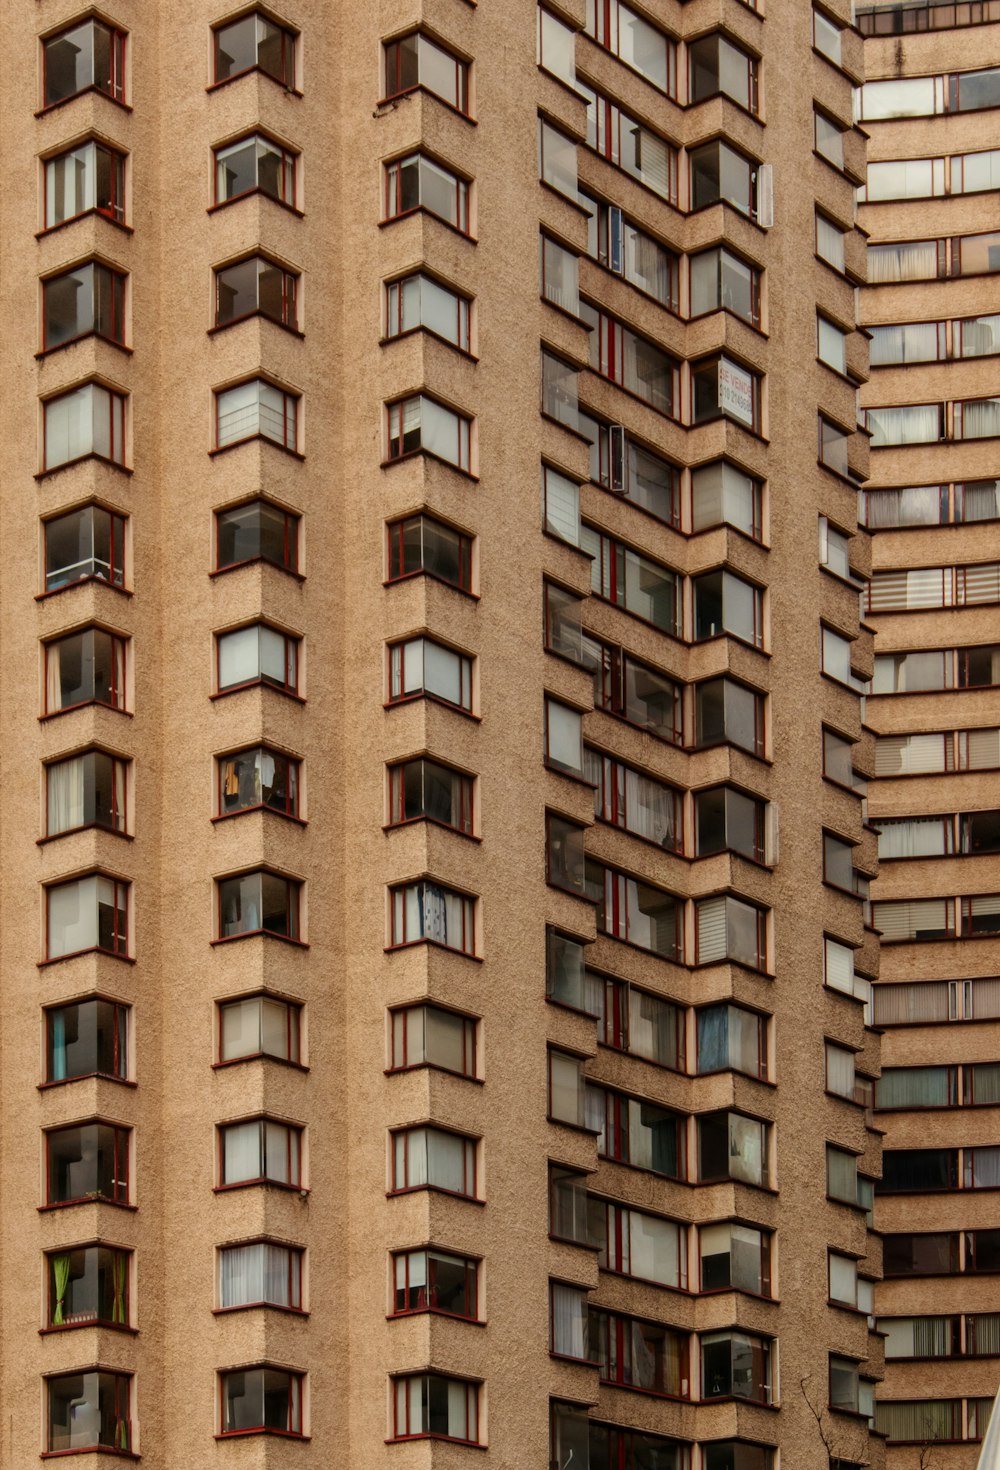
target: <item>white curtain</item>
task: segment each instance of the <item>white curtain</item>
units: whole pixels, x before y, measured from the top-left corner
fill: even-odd
[[[940,1107],[947,1106],[953,1101],[951,1083],[952,1070],[945,1066],[890,1068],[884,1070],[875,1087],[876,1107],[883,1108]]]
[[[870,358],[872,366],[932,361],[944,356],[943,330],[939,332],[939,324],[934,321],[876,326],[871,327]]]
[[[876,284],[937,278],[937,240],[870,245],[867,254],[869,283]]]
[[[229,1247],[220,1251],[220,1306],[224,1308],[264,1302],[280,1306],[299,1306],[298,1293],[290,1291],[292,1252],[286,1247],[264,1242],[256,1242],[248,1245]]]
[[[816,225],[817,254],[842,272],[845,266],[844,244],[845,232],[817,212]]]
[[[875,776],[884,776],[944,771],[954,769],[954,759],[952,747],[953,737],[945,732],[924,735],[894,736],[876,737],[875,754]],[[1000,735],[999,731],[992,733]]]
[[[431,1128],[417,1128],[395,1136],[395,1145],[397,1166],[396,1179],[397,1187],[413,1187],[428,1184],[457,1193],[466,1193],[465,1168],[466,1141],[458,1136]],[[402,1173],[402,1159],[406,1159],[405,1180]]]
[[[926,818],[912,818],[879,822],[878,854],[880,859],[907,858],[941,855],[953,850],[951,818],[938,816]]]
[[[47,958],[53,958],[96,947],[98,940],[98,876],[94,875],[52,887],[47,890],[47,907],[48,929]]]
[[[961,507],[961,518],[967,522],[994,519],[1000,517],[1000,480],[967,482],[962,486]]]
[[[577,162],[576,145],[572,140],[543,121],[539,123],[540,174],[543,179],[558,191],[575,199],[577,195]],[[593,120],[594,108],[588,108],[588,124]]]
[[[461,452],[461,428],[459,416],[430,398],[422,396],[420,400],[420,447],[454,464],[465,463],[465,457]]]
[[[565,769],[577,772],[581,771],[582,751],[582,726],[580,713],[552,700],[546,700],[547,751],[550,762]]]
[[[853,994],[854,976],[854,950],[827,937],[825,941],[825,982],[829,987],[842,991],[847,994]]]
[[[82,826],[84,821],[84,798],[86,757],[80,756],[47,767],[48,836]],[[116,774],[124,774],[124,768],[119,762],[116,766]],[[50,665],[58,662],[51,657],[54,650],[50,650]],[[120,803],[118,811],[124,811],[124,805]]]
[[[588,1359],[588,1320],[587,1295],[585,1291],[554,1282],[551,1287],[552,1343],[553,1351],[571,1358]]]
[[[862,492],[865,517],[865,524],[874,529],[906,525],[932,525],[941,523],[946,516],[946,510],[942,514],[942,486],[918,486],[899,489],[867,490]]]
[[[967,439],[990,437],[1000,435],[1000,398],[985,398],[966,401],[956,405],[956,437]],[[960,426],[958,420],[958,410],[961,410]]]
[[[678,1025],[679,1010],[670,1003],[644,991],[629,989],[629,1051],[672,1068],[679,1066]]]
[[[252,625],[218,637],[219,687],[224,689],[257,679],[260,674],[260,625]]]
[[[226,1184],[262,1178],[264,1171],[263,1146],[263,1120],[257,1119],[242,1123],[230,1125],[223,1129],[223,1179]]]
[[[578,1059],[556,1051],[549,1051],[550,1110],[552,1118],[577,1126],[584,1122],[582,1065]]]
[[[832,1045],[828,1042],[826,1046],[826,1077],[828,1090],[846,1098],[853,1098],[855,1082],[855,1058],[854,1053],[843,1048]]]
[[[731,1112],[728,1116],[729,1134],[729,1177],[757,1184],[765,1183],[766,1161],[766,1142],[765,1125],[755,1120]]]
[[[924,1023],[949,1020],[949,987],[947,981],[903,984],[878,983],[873,988],[874,1022],[879,1025]]]
[[[1000,1146],[985,1146],[964,1150],[964,1188],[994,1188],[1000,1186]]]
[[[941,436],[941,405],[930,404],[872,408],[866,411],[866,424],[872,435],[871,444],[873,448],[907,444],[937,442]],[[968,431],[965,437],[973,437]]]
[[[217,446],[221,447],[260,432],[259,397],[259,380],[252,380],[216,394],[217,414]]]

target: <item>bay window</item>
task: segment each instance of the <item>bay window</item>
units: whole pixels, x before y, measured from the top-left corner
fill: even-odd
[[[756,114],[758,107],[758,61],[720,33],[713,33],[688,43],[689,82],[688,101],[693,104],[720,94],[729,97],[746,110]]]
[[[242,811],[264,808],[292,817],[299,817],[299,761],[264,745],[218,759],[219,796],[219,814],[224,816]]]
[[[831,1354],[829,1358],[829,1406],[833,1410],[855,1414],[860,1413],[860,1384],[857,1361]]]
[[[389,647],[389,704],[420,697],[429,697],[469,713],[472,709],[472,658],[440,644],[429,638],[417,638]]]
[[[760,970],[767,969],[767,910],[727,894],[696,900],[696,964],[710,964],[730,961]]]
[[[267,870],[257,870],[217,881],[218,909],[218,937],[222,940],[256,934],[268,934],[294,940],[299,939],[300,883]]]
[[[837,682],[845,685],[861,693],[864,688],[863,682],[853,673],[852,664],[853,645],[851,639],[844,635],[824,625],[821,628],[821,671]],[[873,681],[872,693],[880,692],[875,686],[877,682],[877,676]]]
[[[601,1105],[594,1109],[589,1091],[585,1089],[584,1059],[549,1048],[547,1055],[548,1085],[548,1104],[547,1115],[551,1121],[565,1123],[572,1127],[587,1128],[596,1133],[601,1124]]]
[[[125,286],[127,275],[96,261],[91,261],[43,280],[42,351],[49,351],[92,334],[118,345],[125,345]]]
[[[692,424],[707,422],[720,416],[734,419],[756,433],[761,433],[761,376],[727,357],[721,356],[692,365]]]
[[[97,1244],[46,1254],[47,1303],[46,1324],[49,1328],[70,1328],[83,1325],[126,1326],[130,1323],[130,1302],[129,1281],[132,1251]]]
[[[734,1397],[768,1405],[772,1400],[771,1361],[771,1343],[769,1339],[734,1331],[727,1331],[701,1335],[702,1399]]]
[[[214,79],[216,83],[229,80],[252,70],[260,71],[291,91],[295,90],[295,34],[256,10],[213,29]]]
[[[757,209],[758,164],[723,141],[717,140],[688,151],[690,209],[694,211],[718,203],[728,203],[752,219],[756,219]]]
[[[125,466],[125,441],[126,395],[112,390],[97,382],[88,382],[43,402],[42,473],[91,455],[119,466]]]
[[[673,39],[620,0],[588,0],[586,24],[587,33],[600,45],[667,95],[676,99],[676,45]]]
[[[828,832],[823,832],[823,878],[825,883],[858,896],[867,896],[867,879],[854,866],[854,845]]]
[[[678,852],[683,848],[682,798],[677,790],[588,746],[584,752],[584,776],[595,785],[595,814],[598,818],[656,843],[667,851]]]
[[[422,757],[389,769],[389,825],[397,825],[425,818],[470,836],[473,832],[473,778],[429,759]]]
[[[426,1188],[468,1198],[477,1198],[477,1144],[475,1139],[431,1126],[404,1129],[391,1134],[392,1160],[391,1193],[397,1193]]]
[[[584,651],[588,664],[594,669],[594,699],[596,707],[621,718],[674,745],[681,744],[683,736],[683,705],[681,685],[616,646],[602,643],[584,634]]]
[[[300,517],[265,499],[259,498],[216,513],[216,570],[225,570],[260,559],[294,574],[298,572],[298,545]]]
[[[385,220],[394,219],[421,208],[467,236],[470,232],[470,185],[467,180],[418,151],[384,165],[385,195]]]
[[[263,379],[256,378],[215,393],[215,413],[216,447],[220,449],[254,438],[263,438],[293,452],[298,450],[298,419],[299,397]]]
[[[476,1043],[477,1023],[475,1018],[428,1003],[391,1010],[391,1070],[404,1070],[422,1066],[433,1067],[467,1077],[477,1076]]]
[[[592,557],[591,587],[594,594],[653,624],[673,636],[679,636],[681,615],[681,580],[678,573],[589,525],[582,524],[580,531],[579,547]]]
[[[46,800],[46,836],[51,837],[88,826],[98,826],[114,832],[125,833],[127,829],[127,803],[128,763],[97,749],[91,749],[80,754],[45,766]]]
[[[45,198],[44,228],[48,229],[90,212],[95,212],[118,224],[125,223],[125,154],[94,140],[90,140],[68,151],[47,159],[44,164]]]
[[[642,882],[622,872],[588,859],[586,863],[587,894],[597,903],[597,932],[625,941],[674,962],[683,963],[683,901],[661,889]]]
[[[219,1002],[219,1061],[223,1063],[257,1057],[267,1057],[294,1063],[301,1062],[301,1006],[265,993]]]
[[[45,592],[52,592],[92,578],[119,589],[125,587],[125,558],[126,518],[94,503],[44,521],[43,526],[45,553]]]
[[[49,1454],[81,1453],[87,1451],[103,1451],[132,1456],[132,1429],[130,1415],[131,1375],[96,1369],[76,1373],[55,1375],[46,1378],[47,1418],[46,1448]]]
[[[469,1381],[448,1377],[434,1372],[395,1378],[393,1382],[393,1422],[391,1439],[396,1440],[419,1438],[444,1439],[470,1444],[479,1444],[478,1413],[478,1385]]]
[[[129,957],[129,932],[128,928],[130,884],[96,873],[84,877],[51,885],[45,889],[46,931],[46,960],[53,960],[93,950],[97,950],[120,957]]]
[[[219,1308],[224,1311],[253,1306],[272,1306],[297,1311],[302,1311],[302,1263],[304,1252],[300,1249],[263,1240],[220,1248],[218,1252],[219,1284]]]
[[[813,40],[815,49],[825,56],[838,67],[842,65],[842,28],[824,13],[813,8]]]
[[[598,1246],[598,1265],[607,1270],[664,1286],[687,1289],[687,1228],[673,1221],[590,1196],[592,1235]]]
[[[580,302],[580,318],[591,330],[589,335],[590,367],[602,376],[643,400],[653,408],[669,417],[677,418],[679,399],[679,363],[656,344],[635,332],[631,328],[585,301]]]
[[[698,1145],[698,1177],[700,1182],[732,1180],[763,1187],[769,1184],[769,1124],[733,1111],[699,1115],[697,1119]]]
[[[692,318],[720,309],[727,310],[760,328],[761,273],[758,267],[752,265],[721,246],[690,257],[690,314]]]
[[[856,1072],[854,1051],[827,1041],[824,1043],[826,1091],[854,1102],[856,1094]]]
[[[470,472],[472,420],[425,394],[418,394],[387,406],[388,458],[390,462],[416,452],[427,453],[466,472]]]
[[[862,1203],[861,1195],[865,1193],[864,1182],[858,1175],[857,1155],[828,1144],[826,1150],[827,1195],[832,1199],[856,1206]]]
[[[817,312],[817,358],[842,376],[847,374],[846,347],[849,333],[836,325],[831,321]]]
[[[216,636],[218,675],[218,689],[220,693],[257,684],[265,685],[293,694],[297,694],[299,640],[263,623],[258,623]]]
[[[835,119],[818,110],[814,110],[814,146],[817,153],[836,168],[842,171],[845,165],[844,154],[844,136],[851,129],[842,127]]]
[[[553,1403],[550,1436],[550,1453],[552,1466],[566,1467],[571,1464],[591,1470],[690,1470],[690,1448],[687,1444],[655,1434],[597,1421],[584,1410],[567,1404]],[[752,1464],[740,1462],[739,1470],[770,1470],[770,1461]],[[719,1460],[712,1470],[734,1470],[732,1462]],[[714,1446],[705,1445],[702,1453],[708,1454]]]
[[[617,1313],[591,1308],[589,1320],[591,1350],[598,1364],[600,1382],[675,1398],[687,1398],[689,1394],[688,1333]]]
[[[702,1448],[704,1470],[773,1470],[774,1460],[774,1451],[771,1447],[735,1440],[730,1441],[707,1443]]]
[[[470,321],[471,305],[468,298],[423,272],[417,272],[386,284],[386,338],[393,339],[422,328],[466,352],[470,352]]]
[[[625,217],[620,207],[605,203],[581,192],[580,201],[591,211],[588,223],[588,252],[591,257],[673,312],[678,312],[680,260],[678,255]]]
[[[296,1437],[303,1435],[302,1398],[304,1375],[266,1366],[256,1366],[219,1374],[221,1401],[221,1432],[223,1436],[253,1433],[267,1433]]]
[[[692,528],[695,532],[720,524],[729,524],[758,542],[762,539],[762,483],[728,461],[720,460],[693,469],[691,476],[692,512]]]
[[[551,768],[567,774],[583,778],[585,757],[582,742],[582,720],[580,712],[546,696],[544,704],[545,764]]]
[[[46,1044],[45,1080],[48,1084],[96,1075],[125,1081],[129,1075],[128,1046],[129,1006],[98,997],[46,1008],[44,1013]]]
[[[548,1170],[549,1186],[549,1232],[552,1237],[586,1247],[596,1247],[597,1242],[593,1237],[591,1217],[591,1205],[586,1188],[586,1175],[551,1163]]]
[[[467,592],[472,592],[472,538],[433,516],[421,513],[387,525],[388,581],[393,582],[422,573]]]
[[[427,1248],[393,1255],[393,1282],[392,1315],[403,1315],[429,1311],[473,1321],[478,1320],[478,1261],[432,1248]]]
[[[698,1010],[697,1017],[698,1076],[727,1069],[765,1080],[768,1074],[767,1035],[767,1017],[732,1004],[717,1004]]]
[[[854,951],[852,947],[827,936],[824,940],[824,984],[828,987],[849,995],[855,994],[856,982],[860,977],[856,976],[854,968]]]
[[[42,41],[43,79],[43,107],[49,107],[93,88],[119,103],[125,103],[125,65],[126,33],[94,17],[73,25]]]
[[[731,635],[758,648],[763,647],[763,590],[724,568],[693,578],[694,608],[694,641],[698,642],[725,634]]]
[[[255,192],[262,193],[287,206],[295,208],[297,155],[265,135],[254,133],[224,147],[215,149],[215,204],[219,205]]]
[[[392,41],[384,43],[385,98],[395,98],[420,87],[433,94],[461,113],[469,112],[469,64],[418,30]]]
[[[764,753],[764,695],[728,677],[720,677],[697,685],[695,691],[696,745],[701,748],[715,744],[729,743],[762,757]]]
[[[544,609],[544,645],[546,650],[560,655],[577,664],[591,667],[593,661],[589,655],[589,647],[585,649],[584,638],[581,620],[582,597],[546,580],[543,585]]]
[[[732,851],[758,863],[766,862],[765,830],[767,803],[733,787],[721,786],[704,790],[695,794],[696,850],[699,857],[725,851]]]
[[[828,1296],[832,1303],[870,1314],[873,1304],[873,1283],[858,1276],[857,1259],[830,1250],[828,1254]]]
[[[726,1222],[699,1226],[700,1288],[702,1292],[729,1290],[738,1290],[765,1297],[771,1296],[771,1235],[765,1231],[738,1223]]]
[[[601,1004],[600,995],[602,984],[600,978],[587,971],[585,964],[585,947],[583,943],[548,926],[546,930],[546,997],[555,1003],[594,1017],[598,1016]]]
[[[258,313],[295,331],[298,327],[297,310],[298,275],[285,269],[267,257],[255,255],[215,271],[216,303],[215,326],[228,325]]]
[[[391,947],[399,947],[426,941],[469,955],[476,955],[475,899],[427,879],[390,890],[391,904]]]
[[[242,1122],[219,1126],[219,1185],[223,1188],[240,1184],[273,1183],[297,1189],[302,1185],[302,1128],[261,1116]]]
[[[47,1206],[92,1201],[125,1204],[130,1202],[129,1173],[130,1129],[99,1121],[53,1129],[45,1133],[46,1183],[45,1202]]]

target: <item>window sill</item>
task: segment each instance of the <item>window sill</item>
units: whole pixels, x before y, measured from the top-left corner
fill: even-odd
[[[742,430],[762,444],[769,445],[770,441],[759,425],[747,423],[733,414],[720,410],[690,421],[686,428],[695,429],[710,424],[723,423],[730,424]]]
[[[447,945],[440,941],[429,938],[420,938],[414,940],[396,944],[385,945],[382,952],[389,954],[416,948],[421,945],[426,945],[461,957],[466,960],[482,964],[482,957]]]
[[[214,947],[260,937],[276,940],[299,949],[307,950],[310,946],[306,941],[265,929],[258,929],[235,934],[213,938],[209,943]]]
[[[384,471],[396,465],[416,458],[420,456],[445,466],[465,478],[477,484],[479,483],[479,476],[468,469],[445,458],[426,448],[421,447],[408,451],[395,457],[382,460],[379,467]]]
[[[43,1092],[79,1081],[96,1079],[111,1082],[128,1087],[135,1088],[139,1084],[134,1080],[96,1071],[87,1073],[78,1074],[70,1077],[55,1079],[37,1084],[37,1090]]]
[[[78,957],[91,954],[103,955],[109,958],[113,958],[120,962],[134,965],[136,961],[134,957],[126,954],[120,954],[96,946],[90,948],[45,959],[37,962],[37,968],[41,969],[56,964]]]
[[[769,334],[763,328],[759,319],[755,320],[746,316],[732,308],[720,303],[699,313],[690,315],[687,320],[691,323],[703,320],[712,315],[720,313],[744,324],[765,340],[769,340]],[[758,263],[752,262],[754,268],[758,270],[764,269]]]
[[[65,1323],[61,1325],[45,1327],[37,1330],[39,1336],[57,1335],[81,1329],[94,1328],[116,1332],[135,1337],[139,1336],[139,1330],[127,1324],[110,1322],[102,1319],[93,1318],[84,1321]]]
[[[667,302],[645,290],[622,272],[614,271],[603,261],[586,253],[584,258],[610,278],[620,280],[632,288],[640,297],[657,305],[678,322],[686,321],[679,311],[679,301]],[[579,318],[559,307],[543,295],[541,299],[579,324],[583,325]],[[695,320],[698,318],[691,317],[686,320]],[[669,252],[671,247],[664,246]],[[758,264],[757,269],[763,269]]]
[[[414,826],[417,823],[424,822],[478,844],[483,840],[480,836],[471,832],[467,832],[431,816],[425,814],[412,818],[383,824],[382,829],[384,833]]]
[[[307,1064],[271,1054],[262,1052],[257,1052],[213,1062],[211,1065],[213,1070],[222,1070],[245,1063],[258,1060],[266,1061],[304,1073],[308,1073],[310,1069]]]
[[[450,348],[463,358],[475,365],[479,362],[478,356],[469,349],[462,346],[424,324],[420,324],[414,327],[386,336],[381,336],[377,344],[381,347],[387,347],[394,342],[403,341],[422,332],[435,341]]]
[[[625,1281],[635,1281],[640,1283],[675,1292],[686,1297],[690,1297],[696,1294],[687,1287],[669,1283],[651,1278],[647,1278],[600,1265],[599,1270]],[[598,1245],[592,1249],[602,1249]],[[570,1245],[578,1242],[569,1241]],[[558,1237],[549,1237],[553,1239],[561,1239]]]
[[[692,1400],[695,1404],[706,1405],[726,1404],[747,1405],[753,1408],[761,1408],[776,1412],[780,1409],[780,1404],[766,1400],[755,1399],[744,1395],[728,1394],[721,1394]]]
[[[223,331],[236,326],[243,322],[256,319],[269,321],[286,333],[300,340],[304,340],[306,334],[296,326],[283,322],[262,310],[257,309],[225,322],[217,322],[206,330],[206,335],[212,337]]]
[[[413,1186],[387,1190],[384,1196],[388,1199],[413,1195],[424,1191],[463,1201],[469,1204],[484,1208],[486,1201],[480,1198],[454,1191],[432,1184],[421,1184]]]
[[[103,1205],[122,1210],[136,1212],[139,1208],[135,1204],[123,1201],[118,1201],[102,1196],[95,1196],[44,1204],[37,1207],[37,1213],[48,1213],[60,1209],[92,1205]]]
[[[116,585],[106,578],[99,575],[93,574],[61,585],[36,594],[34,600],[38,602],[45,601],[55,596],[81,586],[90,585],[104,587],[111,591],[130,598],[134,595],[133,589]]]
[[[121,221],[115,219],[104,211],[94,208],[85,211],[35,232],[35,239],[40,240],[83,219],[91,217],[102,218],[113,227],[122,231],[130,236],[134,234],[133,227]]]
[[[449,580],[426,568],[420,568],[412,572],[405,573],[397,577],[384,579],[382,583],[384,589],[410,581],[419,576],[425,576],[441,585],[445,586],[477,603],[480,601],[480,594]]]
[[[648,628],[675,643],[682,648],[689,648],[695,646],[695,640],[686,640],[678,626],[666,627],[654,622],[626,606],[600,593],[592,591],[590,595],[598,603],[613,608],[637,623]],[[683,574],[669,569],[675,577],[681,578]],[[735,636],[724,632],[717,637]],[[582,555],[590,555],[584,551]]]
[[[580,773],[560,767],[549,760],[542,759],[544,768],[563,778],[570,780],[575,784],[584,788],[592,794],[596,792],[598,786],[586,778]],[[589,711],[578,711],[578,713],[589,713]],[[596,819],[603,821],[601,817]]]
[[[126,710],[102,700],[90,699],[76,704],[70,705],[58,710],[44,711],[37,718],[42,722],[60,717],[82,709],[91,708],[105,708],[117,713],[132,717],[132,712]]]
[[[383,708],[387,711],[403,706],[412,704],[420,700],[427,700],[474,722],[481,723],[481,716],[452,703],[434,694],[422,691],[418,693],[384,701]]]
[[[306,703],[305,697],[292,690],[287,689],[263,679],[257,679],[250,682],[232,686],[225,689],[213,692],[208,698],[212,701],[222,699],[250,689],[261,689],[270,690],[301,705]]]
[[[36,472],[33,477],[36,481],[40,481],[59,472],[89,461],[95,461],[105,464],[118,471],[131,476],[135,472],[131,467],[108,458],[93,451],[84,454]]]
[[[242,445],[258,441],[270,444],[284,453],[301,462],[305,460],[305,454],[268,436],[258,432],[208,450],[209,457],[214,458]]]
[[[79,342],[95,339],[105,342],[131,357],[135,349],[131,347],[94,330],[80,334],[50,347],[45,347],[34,354],[36,360],[42,360]]]
[[[138,1453],[130,1450],[123,1450],[105,1445],[94,1445],[90,1446],[57,1451],[39,1451],[39,1458],[45,1460],[83,1454],[101,1454],[135,1462],[141,1458]]]
[[[472,233],[451,222],[423,205],[418,205],[394,216],[380,220],[378,224],[378,229],[384,229],[397,223],[398,221],[416,216],[424,216],[429,219],[435,220],[452,233],[474,245],[478,244],[478,239]]]
[[[763,751],[750,748],[733,740],[729,740],[724,736],[714,739],[701,742],[685,747],[690,754],[697,754],[722,747],[728,747],[760,761],[767,766],[772,766],[772,759],[766,756]]]
[[[429,1062],[420,1062],[415,1064],[384,1068],[383,1075],[388,1076],[426,1070],[437,1072],[456,1077],[468,1082],[484,1086],[484,1078],[441,1065]],[[401,1313],[389,1315],[409,1315]]]
[[[247,198],[258,196],[269,199],[275,204],[300,219],[305,218],[304,212],[294,205],[283,200],[258,187],[254,187],[228,199],[218,201],[207,207],[206,212],[211,215],[220,210]]]
[[[127,113],[132,113],[133,107],[123,100],[114,96],[101,87],[92,84],[54,102],[44,105],[33,113],[36,119],[44,117],[67,105],[78,98],[91,94],[95,94],[106,97],[107,101]]]
[[[477,119],[469,113],[463,110],[423,84],[418,83],[395,94],[388,94],[380,98],[375,105],[377,112],[415,94],[421,94],[432,99],[453,114],[473,126],[478,126]]]
[[[221,1431],[214,1434],[216,1442],[257,1436],[268,1436],[286,1440],[293,1440],[301,1442],[310,1442],[311,1436],[295,1431],[286,1431],[261,1426],[261,1427],[229,1431]]]
[[[216,1317],[226,1317],[235,1313],[263,1308],[274,1311],[280,1312],[289,1316],[309,1319],[310,1313],[304,1309],[267,1301],[254,1301],[226,1308],[212,1308],[212,1314]]]
[[[249,1188],[264,1187],[272,1188],[286,1193],[299,1195],[304,1200],[310,1195],[309,1187],[299,1184],[294,1184],[265,1177],[255,1179],[234,1181],[230,1183],[213,1186],[213,1193],[217,1195],[224,1195],[235,1191]]]
[[[477,1327],[484,1327],[488,1325],[485,1319],[468,1317],[458,1313],[449,1312],[432,1306],[386,1314],[386,1321],[390,1322],[396,1320],[426,1315],[439,1317]]]
[[[36,845],[43,846],[76,833],[88,831],[101,831],[130,842],[134,840],[134,834],[127,833],[98,822],[93,822],[76,827],[69,828],[61,832],[47,835],[36,840]]]
[[[432,1433],[395,1437],[388,1437],[383,1441],[387,1445],[398,1443],[406,1444],[416,1442],[435,1441],[455,1444],[484,1451],[488,1450],[489,1446],[482,1443],[465,1440],[442,1434]]]
[[[766,235],[769,227],[760,225],[755,213],[728,199],[719,197],[701,205],[689,208],[686,212],[680,211],[687,219],[716,207],[721,207],[726,210],[731,210],[754,227]]]
[[[258,555],[214,569],[207,574],[213,579],[222,575],[237,571],[244,567],[260,565],[272,566],[301,584],[306,580],[305,574],[262,555]]]
[[[605,938],[626,946],[637,953],[656,960],[660,960],[683,968],[685,964],[682,956],[678,953],[666,954],[651,950],[623,936],[618,935],[610,931],[597,929],[597,939]]]
[[[255,805],[237,809],[229,812],[222,812],[215,815],[210,819],[213,824],[228,820],[254,812],[269,812],[304,829],[308,824],[306,820],[291,813],[284,812],[265,803],[259,803]]]
[[[260,66],[256,64],[227,77],[216,80],[206,86],[206,93],[210,94],[244,77],[255,73],[268,78],[287,96],[300,98],[305,94],[293,85],[284,83]]]
[[[672,404],[670,409],[660,408],[613,378],[607,376],[588,363],[579,369],[583,372],[588,372],[602,382],[609,384],[631,401],[641,404],[667,422],[683,427],[679,414],[679,409]],[[671,359],[674,371],[679,370],[680,361]],[[675,396],[680,400],[680,392]],[[617,325],[617,319],[613,319]]]

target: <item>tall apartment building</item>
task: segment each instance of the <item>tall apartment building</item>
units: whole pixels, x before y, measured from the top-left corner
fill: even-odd
[[[1000,789],[1000,747],[995,686],[1000,680],[1000,495],[1000,233],[996,212],[1000,157],[1000,18],[994,6],[919,4],[859,10],[867,66],[859,117],[870,136],[867,190],[859,221],[870,234],[868,283],[860,311],[871,336],[871,380],[862,393],[873,455],[861,516],[872,536],[873,573],[865,616],[876,629],[875,672],[865,718],[877,737],[870,811],[880,830],[880,874],[872,896],[884,952],[873,1017],[884,1030],[877,1121],[885,1131],[884,1172],[875,1221],[883,1237],[885,1282],[877,1292],[878,1324],[885,1336],[887,1367],[877,1425],[889,1437],[889,1464],[917,1464],[919,1445],[935,1467],[973,1467],[998,1382],[1000,1343],[1000,1230],[996,1204],[1000,1175]]]
[[[846,0],[753,7],[740,0],[545,0],[217,7],[208,0],[3,0],[0,257],[6,426],[0,456],[6,554],[0,592],[0,866],[1,1464],[20,1470],[47,1455],[138,1457],[149,1467],[459,1467],[483,1448],[505,1470],[848,1470],[881,1462],[868,1426],[883,1353],[869,1316],[881,1263],[870,1212],[881,1147],[866,1109],[879,1051],[863,1009],[878,960],[863,901],[876,856],[856,777],[873,759],[858,702],[873,656],[857,603],[870,552],[855,515],[868,449],[855,417],[867,346],[853,324],[865,244],[853,218],[865,142],[851,121],[862,46]]]

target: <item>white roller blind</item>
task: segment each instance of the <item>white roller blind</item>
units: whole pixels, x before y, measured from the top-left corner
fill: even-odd
[[[726,900],[724,895],[700,901],[697,906],[697,946],[698,962],[703,963],[725,959],[727,952],[727,923]]]

